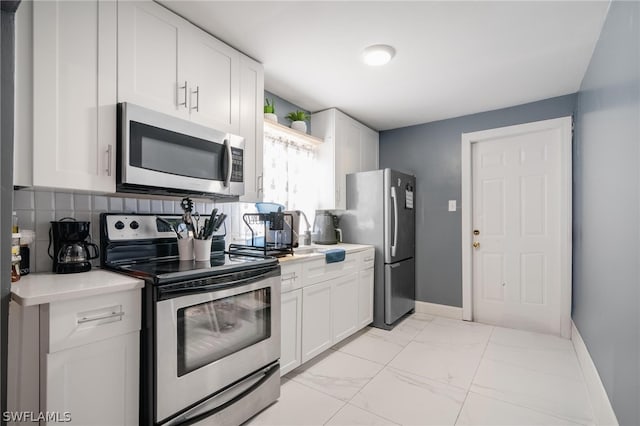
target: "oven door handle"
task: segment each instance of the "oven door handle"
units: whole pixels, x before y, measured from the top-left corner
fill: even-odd
[[[253,282],[260,281],[272,276],[278,276],[278,273],[274,271],[270,271],[265,273],[250,277],[222,283],[215,283],[207,285],[189,287],[175,286],[177,287],[165,286],[158,286],[158,300],[165,300],[184,296],[223,290],[231,288],[238,287],[249,284]]]

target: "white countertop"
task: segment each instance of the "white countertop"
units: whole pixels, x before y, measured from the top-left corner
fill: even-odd
[[[11,298],[22,306],[30,306],[103,294],[136,289],[144,287],[144,281],[121,274],[99,269],[94,269],[87,272],[70,274],[34,273],[24,276],[17,282],[11,284]]]
[[[320,250],[310,253],[289,255],[278,258],[279,263],[311,260],[325,255],[321,250],[343,249],[348,253],[353,253],[363,251],[375,246],[369,245],[342,243],[337,243],[339,244],[327,245],[312,244],[311,246],[302,246],[299,248],[304,250],[305,247],[311,247]]]

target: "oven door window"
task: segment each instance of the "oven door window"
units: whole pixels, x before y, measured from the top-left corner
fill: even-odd
[[[265,288],[221,299],[206,302],[178,309],[177,314],[177,343],[178,377],[246,348],[271,336],[271,292],[269,288]]]
[[[130,162],[132,166],[160,172],[215,181],[224,181],[225,159],[223,141],[219,143],[189,136],[133,121],[130,121]]]

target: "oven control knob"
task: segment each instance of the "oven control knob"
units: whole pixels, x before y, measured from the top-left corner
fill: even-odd
[[[130,228],[134,230],[138,229],[139,227],[139,223],[135,220],[130,223]]]
[[[125,226],[123,222],[121,221],[117,221],[115,224],[115,228],[118,230],[120,230],[124,229]]]

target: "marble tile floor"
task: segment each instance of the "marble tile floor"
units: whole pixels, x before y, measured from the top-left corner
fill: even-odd
[[[246,425],[349,425],[591,425],[595,424],[583,377],[571,341],[553,336],[454,320],[422,314],[413,314],[391,331],[367,328],[283,377],[280,400],[248,421]]]

